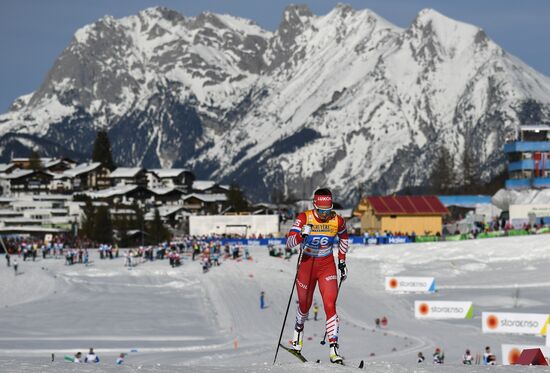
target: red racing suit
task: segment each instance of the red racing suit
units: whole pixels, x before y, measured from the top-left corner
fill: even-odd
[[[304,323],[307,318],[309,310],[311,306],[316,285],[318,283],[323,302],[326,318],[326,329],[329,342],[337,342],[339,330],[335,304],[338,293],[337,277],[332,248],[337,236],[339,240],[338,255],[338,260],[345,260],[348,247],[348,235],[344,219],[339,215],[333,212],[330,218],[326,221],[321,221],[314,210],[309,210],[298,215],[289,233],[286,246],[290,248],[302,243],[303,239],[301,235],[302,227],[307,224],[312,226],[311,233],[305,240],[303,244],[303,254],[301,263],[299,264],[296,285],[299,303],[296,316],[296,327],[299,329],[303,328]]]

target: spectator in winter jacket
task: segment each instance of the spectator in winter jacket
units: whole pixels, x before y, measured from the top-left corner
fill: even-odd
[[[436,364],[443,364],[444,362],[444,354],[441,350],[440,348],[436,348],[433,355],[433,363]]]
[[[472,365],[473,361],[473,357],[471,354],[469,349],[466,349],[465,353],[463,356],[463,364],[468,365]]]
[[[486,346],[485,349],[485,351],[483,355],[483,364],[486,365],[495,365],[496,363],[496,357],[491,351],[490,346]]]
[[[90,348],[89,352],[85,359],[85,362],[88,363],[99,363],[99,357],[94,353],[93,348]]]

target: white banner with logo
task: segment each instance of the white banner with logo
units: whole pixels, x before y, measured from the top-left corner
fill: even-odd
[[[502,346],[501,344],[502,362],[503,365],[515,365],[521,353],[525,349],[541,349],[542,352],[545,358],[548,359],[550,358],[550,346],[532,345],[523,345],[503,344]]]
[[[415,317],[419,319],[471,319],[473,315],[473,302],[455,301],[415,301]]]
[[[542,335],[546,335],[547,331],[547,326],[550,320],[550,314],[516,313],[482,312],[482,329],[483,333],[502,333],[519,334]]]
[[[385,287],[386,291],[399,293],[404,292],[410,292],[435,293],[435,277],[385,277]]]

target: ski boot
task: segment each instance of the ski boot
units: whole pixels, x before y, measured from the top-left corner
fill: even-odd
[[[338,343],[334,342],[332,343],[330,343],[330,361],[331,363],[343,365],[344,364],[343,359],[339,354],[338,349]]]
[[[299,355],[300,354],[303,346],[303,328],[301,329],[295,329],[294,332],[292,343],[292,349],[296,351]]]

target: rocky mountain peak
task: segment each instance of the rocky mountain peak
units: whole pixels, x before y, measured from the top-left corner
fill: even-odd
[[[451,45],[458,41],[469,41],[475,37],[482,30],[479,27],[452,19],[444,15],[433,9],[424,9],[419,12],[409,28],[410,32],[415,32],[425,38],[430,38],[439,40],[441,43]]]
[[[268,61],[269,72],[279,68],[285,68],[295,63],[303,55],[303,51],[297,49],[297,40],[304,31],[306,29],[311,26],[311,20],[315,17],[306,5],[289,5],[284,9],[282,20],[274,36],[270,41],[269,50],[266,57]]]
[[[184,21],[185,17],[179,12],[169,8],[161,6],[152,7],[137,13],[145,18],[157,19],[161,19],[169,21],[174,23],[178,23]]]
[[[223,29],[227,28],[227,25],[221,21],[217,14],[210,12],[202,12],[195,18],[194,27],[195,28],[207,27],[211,27],[219,29]]]
[[[292,40],[306,28],[309,26],[314,15],[306,5],[288,5],[283,12],[283,17],[276,33],[283,41],[288,40]]]
[[[304,23],[310,18],[314,17],[314,15],[311,11],[307,5],[300,5],[290,4],[284,9],[283,14],[283,19],[281,23]]]
[[[449,147],[457,165],[464,150],[472,151],[488,178],[505,164],[501,151],[505,132],[522,122],[525,101],[535,108],[541,121],[550,121],[550,79],[534,71],[518,59],[503,52],[480,28],[451,19],[433,10],[422,10],[408,28],[403,30],[368,10],[357,10],[342,3],[326,15],[316,16],[305,6],[291,5],[285,9],[280,26],[274,34],[243,18],[206,12],[190,18],[164,7],[149,8],[136,15],[118,19],[107,17],[78,30],[37,91],[17,99],[7,113],[0,115],[0,163],[11,156],[28,156],[20,149],[38,148],[43,155],[60,156],[65,149],[74,157],[88,158],[97,127],[108,129],[116,161],[127,166],[190,166],[199,178],[213,178],[221,182],[237,182],[256,199],[265,199],[274,187],[296,196],[308,195],[316,186],[329,185],[344,199],[355,196],[360,184],[363,192],[386,193],[426,185],[435,149],[442,144]]]

